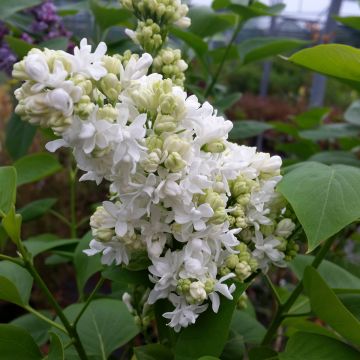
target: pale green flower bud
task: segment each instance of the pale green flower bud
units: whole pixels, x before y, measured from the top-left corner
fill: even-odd
[[[236,203],[243,207],[247,206],[249,204],[250,200],[250,195],[251,197],[250,193],[246,193],[246,194],[239,195],[236,199]]]
[[[236,266],[239,262],[239,259],[237,254],[230,254],[226,259],[225,263],[228,268],[234,270]]]
[[[167,158],[164,163],[165,167],[172,172],[177,172],[182,170],[186,165],[186,163],[182,158],[180,154],[176,152],[172,152]]]
[[[221,141],[212,141],[214,142],[208,143],[202,146],[201,150],[205,152],[216,153],[220,153],[224,151],[226,149],[226,145]]]
[[[145,140],[147,148],[151,151],[157,150],[161,150],[163,145],[163,140],[158,136],[156,135],[152,135],[148,137]]]
[[[163,144],[163,148],[164,150],[169,152],[170,153],[175,152],[179,153],[182,157],[185,157],[189,151],[191,147],[191,144],[177,135],[175,134],[174,134],[167,137],[166,138]]]
[[[275,229],[275,225],[274,224],[270,224],[268,225],[260,225],[260,230],[263,234],[266,237],[272,234],[273,234],[273,233]]]
[[[248,298],[248,297],[245,292],[244,292],[239,298],[236,306],[238,310],[245,310],[248,306],[248,302],[247,304]]]
[[[190,279],[179,279],[177,285],[177,290],[179,293],[184,294],[188,293],[190,289],[191,281]]]
[[[102,59],[103,64],[107,71],[110,73],[117,75],[121,74],[120,73],[121,60],[118,57],[105,55]]]
[[[293,223],[291,219],[287,218],[283,219],[277,224],[275,232],[276,235],[281,236],[285,238],[287,238],[291,235],[295,228],[295,223]]]
[[[74,109],[75,114],[79,116],[80,118],[84,119],[88,117],[93,111],[95,107],[95,105],[91,100],[89,96],[85,95],[83,95],[78,103],[75,104]]]
[[[240,236],[242,240],[246,243],[249,243],[252,239],[254,235],[252,230],[248,228],[243,229],[240,233]]]
[[[159,165],[161,161],[161,150],[157,149],[156,150],[152,152],[147,155],[146,159],[141,162],[141,166],[142,166],[144,170],[150,173],[155,172],[158,168]]]
[[[212,224],[219,225],[224,223],[227,219],[227,213],[224,207],[219,207],[214,211],[214,215],[211,217],[210,221]]]
[[[102,107],[98,109],[97,115],[97,119],[99,119],[106,120],[110,122],[114,122],[117,118],[118,114],[118,111],[112,105],[108,104],[107,104]]]
[[[204,284],[203,283],[199,281],[194,281],[196,282],[192,282],[189,289],[189,292],[191,296],[195,301],[200,302],[204,301],[207,297],[207,293],[206,293]]]
[[[159,114],[156,119],[155,122],[154,129],[157,134],[160,134],[164,132],[172,132],[176,129],[177,125],[176,121],[175,121],[174,117],[173,117],[169,115],[163,115]]]
[[[92,83],[90,80],[86,79],[86,77],[80,74],[76,74],[75,76],[71,78],[71,81],[73,81],[75,85],[79,86],[82,90],[84,95],[90,95],[92,91],[93,87]]]
[[[248,263],[252,271],[253,272],[257,270],[259,266],[259,265],[256,259],[254,258],[250,258],[250,261],[249,259]]]
[[[122,89],[121,84],[116,75],[111,73],[109,73],[103,77],[100,82],[101,89],[104,94],[111,100],[109,101],[115,101],[117,100]]]
[[[252,272],[251,269],[250,265],[246,262],[244,261],[242,261],[238,263],[235,268],[235,273],[240,281],[244,281],[247,277],[251,275]]]
[[[205,282],[205,290],[208,295],[210,293],[213,292],[214,287],[215,283],[215,280],[211,279],[207,279]]]
[[[115,235],[115,232],[113,228],[108,228],[103,226],[103,225],[106,221],[109,215],[106,211],[103,206],[99,206],[91,217],[90,220],[90,225],[92,229],[92,233],[95,239],[101,242],[110,242]]]
[[[244,209],[240,206],[236,206],[234,210],[231,211],[231,214],[235,217],[244,217],[245,215]]]
[[[230,272],[231,274],[231,270],[225,266],[222,266],[219,271],[220,276],[225,276],[229,274]]]
[[[236,222],[236,218],[231,215],[228,215],[227,219],[229,223],[230,227],[234,227]]]

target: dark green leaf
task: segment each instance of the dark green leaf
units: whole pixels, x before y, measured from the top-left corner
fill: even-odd
[[[51,340],[50,349],[48,355],[48,360],[65,360],[64,349],[63,345],[61,340],[57,334],[53,332],[50,332]]]
[[[223,111],[228,109],[229,108],[230,108],[241,98],[242,94],[238,92],[234,92],[236,93],[229,94],[224,96],[224,97],[217,99],[218,100],[214,102],[214,107]]]
[[[33,281],[31,276],[25,269],[20,266],[8,261],[0,261],[0,299],[22,306],[27,304],[29,300]]]
[[[335,139],[346,137],[357,137],[360,131],[359,127],[353,125],[342,123],[338,124],[329,124],[323,125],[316,129],[300,131],[299,134],[302,138],[308,139],[314,141],[326,140]]]
[[[25,246],[32,255],[34,257],[41,253],[45,252],[52,249],[65,246],[77,244],[79,243],[79,239],[58,239],[55,235],[51,234],[42,234],[37,236],[29,238],[29,239],[23,242]]]
[[[6,148],[13,160],[16,160],[26,154],[32,142],[36,132],[37,128],[27,122],[22,120],[17,114],[13,113],[7,125],[6,130],[6,137],[5,142]]]
[[[308,239],[308,251],[312,251],[324,240],[332,236],[351,223],[357,220],[360,216],[360,169],[353,167],[342,165],[338,165],[328,166],[323,164],[312,162],[302,165],[287,173],[279,184],[278,189],[290,203],[303,227]]]
[[[360,345],[360,323],[342,303],[328,286],[315,269],[311,267],[306,267],[304,274],[304,288],[310,299],[312,310],[318,317],[330,325],[331,327],[345,338],[357,345]]]
[[[55,173],[61,170],[61,166],[57,159],[53,156],[47,153],[38,153],[25,156],[21,158],[14,163],[18,176],[17,180],[17,184],[20,185],[37,181]]]
[[[15,204],[16,198],[16,188],[17,176],[15,168],[11,166],[7,166],[3,167],[0,167],[0,217],[1,213],[6,214],[10,211],[11,207]]]
[[[0,18],[1,20],[5,20],[10,16],[15,13],[21,10],[37,5],[41,3],[41,0],[19,0],[15,1],[11,0],[1,0],[0,5]]]
[[[242,359],[244,354],[245,350],[244,338],[241,335],[236,332],[232,330],[230,330],[229,336],[222,353],[220,357],[221,359],[222,360],[227,360]]]
[[[294,120],[300,129],[307,129],[312,128],[319,125],[329,112],[331,110],[328,108],[323,108],[313,108],[306,111],[296,116],[295,116]]]
[[[2,360],[38,360],[42,359],[40,351],[30,334],[26,331],[20,327],[12,325],[6,324],[0,324],[0,352]]]
[[[358,126],[360,125],[360,100],[353,102],[347,109],[344,114],[344,117],[347,122]]]
[[[49,40],[44,41],[39,44],[39,47],[48,48],[48,49],[57,50],[63,50],[65,51],[67,49],[69,41],[68,38],[64,37],[56,37],[58,38],[53,38]]]
[[[53,198],[47,198],[45,199],[37,200],[30,203],[25,206],[18,211],[19,213],[22,217],[23,222],[31,221],[40,217],[50,210],[57,201],[57,199]]]
[[[147,286],[152,285],[148,277],[148,271],[131,271],[121,267],[117,266],[112,267],[106,267],[102,274],[103,277],[110,280],[128,285],[143,285]]]
[[[335,19],[345,25],[357,30],[360,30],[360,17],[358,16],[351,16],[345,17],[335,16]]]
[[[200,37],[193,33],[186,31],[181,30],[178,28],[174,27],[170,29],[171,34],[182,40],[184,42],[195,51],[195,53],[199,55],[201,57],[207,52],[208,48],[207,43]]]
[[[63,5],[57,6],[57,13],[61,16],[65,16],[74,15],[78,13],[78,12],[85,11],[89,9],[89,5],[88,0],[82,0],[82,1],[75,3],[66,3]]]
[[[139,330],[135,323],[134,317],[129,312],[125,304],[119,300],[107,299],[98,299],[91,302],[89,306],[85,311],[78,323],[77,328],[79,335],[88,356],[92,359],[107,359],[112,352],[126,343],[139,333]],[[74,321],[84,304],[74,304],[66,308],[64,312],[70,321]],[[73,347],[66,349],[65,356],[66,360],[73,360],[78,359],[75,349]],[[62,333],[58,333],[64,344],[71,340]]]
[[[217,33],[222,32],[232,26],[236,24],[236,16],[233,14],[217,13],[207,6],[198,6],[191,8],[188,15],[191,20],[191,25],[189,31],[203,38],[212,36]]]
[[[232,4],[227,7],[234,12],[242,17],[242,19],[246,20],[257,17],[264,16],[275,16],[285,8],[285,4],[277,4],[272,6],[268,6],[259,2],[253,2],[250,6],[246,6],[239,4]]]
[[[260,346],[262,347],[258,347],[252,348],[249,352],[249,359],[252,360],[258,360],[277,359],[277,355],[276,351],[264,346]]]
[[[308,42],[300,40],[291,38],[269,37],[261,37],[257,38],[253,38],[245,40],[238,46],[241,61],[244,64],[260,60],[283,53],[285,53],[305,45]]]
[[[239,121],[235,121],[234,124],[233,129],[230,131],[229,136],[230,139],[233,140],[243,139],[256,136],[259,135],[265,131],[271,129],[272,127],[271,125],[263,122],[252,120],[241,120]]]
[[[8,44],[10,48],[20,59],[27,55],[27,54],[32,48],[37,47],[21,39],[17,38],[8,35],[4,37],[6,38],[5,39]]]
[[[38,346],[40,346],[46,343],[49,337],[47,332],[50,330],[51,326],[49,323],[45,322],[34,315],[29,313],[21,316],[12,321],[10,324],[18,326],[25,329],[31,335]],[[44,310],[39,312],[43,315],[51,319],[52,317],[50,311]]]
[[[173,359],[173,355],[170,349],[160,344],[150,344],[148,345],[136,347],[134,349],[134,353],[136,357],[136,360],[171,360]]]
[[[334,289],[360,289],[360,279],[334,263],[326,260],[323,260],[318,269],[319,274],[321,275],[328,285],[330,287]],[[305,268],[310,265],[314,259],[314,256],[308,255],[299,255],[290,263],[290,267],[294,272],[299,280],[303,278]]]
[[[279,354],[279,360],[338,360],[342,359],[351,360],[358,360],[360,355],[356,350],[345,344],[332,338],[311,333],[307,333],[297,332],[291,337],[286,346],[285,352]]]
[[[352,166],[360,167],[360,161],[356,156],[355,154],[348,151],[339,151],[333,150],[335,151],[326,151],[317,153],[311,156],[308,160],[311,161],[315,161],[323,163],[328,165],[337,164],[342,164]]]
[[[101,270],[103,267],[100,260],[101,256],[102,255],[98,254],[93,256],[88,256],[82,251],[89,248],[89,243],[92,238],[90,231],[81,239],[75,251],[74,258],[74,263],[76,271],[78,289],[81,294],[88,279],[97,272]]]
[[[360,295],[358,294],[339,294],[338,296],[347,309],[360,321]]]
[[[194,360],[206,355],[218,357],[221,353],[224,347],[228,337],[231,320],[237,301],[241,294],[245,291],[248,284],[237,284],[236,290],[233,294],[233,300],[229,300],[223,297],[221,298],[221,302],[218,314],[215,314],[210,307],[205,313],[200,315],[195,324],[188,327],[180,332],[175,348],[175,360]]]

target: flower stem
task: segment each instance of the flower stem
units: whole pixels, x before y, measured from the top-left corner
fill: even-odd
[[[70,225],[71,237],[73,238],[77,238],[77,230],[76,209],[76,179],[77,169],[70,168],[69,173],[70,193]]]
[[[287,316],[286,314],[290,309],[297,299],[302,292],[303,288],[303,283],[301,279],[285,303],[279,305],[275,315],[262,341],[262,345],[268,345],[272,340],[283,320]],[[337,237],[333,236],[326,240],[326,241],[322,247],[315,257],[311,265],[312,267],[317,268],[320,264],[336,238]]]
[[[24,266],[23,262],[20,259],[12,257],[2,254],[0,254],[0,259],[2,260],[6,260],[14,263],[20,266]]]
[[[243,19],[239,19],[236,28],[235,28],[231,38],[226,48],[223,56],[214,76],[213,76],[212,80],[205,93],[205,98],[209,96],[217,82],[218,78],[219,77],[230,50],[233,43],[236,39],[238,34],[242,28],[245,22]]]
[[[87,308],[98,290],[102,285],[103,284],[105,279],[102,276],[97,283],[95,287],[87,299],[84,305],[80,311],[72,325],[75,329],[76,327],[76,326],[81,317]]]

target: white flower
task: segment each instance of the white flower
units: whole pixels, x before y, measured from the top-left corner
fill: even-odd
[[[200,231],[206,229],[206,220],[213,216],[214,212],[209,204],[201,204],[199,207],[187,206],[182,209],[180,208],[176,209],[175,217],[175,221],[179,224],[187,224],[191,223],[194,227],[195,230]]]
[[[182,327],[187,328],[190,324],[194,324],[196,320],[200,313],[204,312],[208,306],[207,304],[203,305],[197,305],[195,304],[191,305],[187,304],[184,298],[180,296],[174,294],[170,294],[169,299],[176,308],[171,312],[167,312],[163,314],[163,317],[170,319],[169,326],[174,328],[175,332],[179,332]]]
[[[277,224],[275,232],[276,235],[282,237],[286,239],[287,238],[291,235],[295,228],[295,225],[290,218],[286,218],[284,219],[283,219]]]
[[[73,71],[84,75],[92,78],[95,80],[99,80],[108,73],[102,63],[102,58],[105,54],[107,50],[107,46],[104,42],[100,42],[96,49],[94,53],[91,52],[92,46],[87,44],[87,39],[83,38],[80,43],[80,47],[75,47],[74,51],[74,55],[69,55],[69,59],[73,65]]]
[[[196,281],[191,283],[189,291],[192,298],[198,302],[200,302],[204,301],[207,297],[207,295],[205,289],[205,285],[200,281]]]
[[[220,298],[218,293],[222,294],[224,296],[230,300],[234,299],[233,298],[231,294],[235,291],[235,285],[231,283],[230,287],[223,283],[224,282],[229,279],[235,277],[235,274],[231,273],[221,278],[215,283],[213,291],[208,295],[209,297],[212,302],[212,310],[216,313],[217,313],[220,305]]]
[[[131,81],[140,79],[142,77],[147,74],[148,70],[151,65],[153,60],[150,54],[145,53],[137,60],[135,56],[132,56],[125,67],[125,69],[121,64],[120,69],[120,80],[123,86],[128,86]],[[126,28],[126,33],[130,36],[128,32],[132,31],[127,29]]]

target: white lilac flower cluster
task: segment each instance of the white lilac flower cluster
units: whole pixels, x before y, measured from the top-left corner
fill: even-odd
[[[271,263],[283,267],[286,259],[294,255],[296,247],[289,238],[295,226],[287,214],[284,202],[274,190],[280,179],[281,157],[259,152],[254,147],[240,146],[227,140],[232,123],[220,116],[208,102],[200,104],[196,96],[189,96],[179,87],[156,73],[146,75],[153,59],[148,55],[106,56],[106,45],[102,42],[93,53],[90,46],[84,38],[73,55],[58,51],[33,49],[14,69],[14,76],[24,82],[15,93],[19,103],[15,110],[31,123],[51,128],[60,138],[47,144],[47,150],[54,151],[61,146],[72,147],[78,167],[85,172],[80,180],[93,180],[99,183],[104,179],[110,182],[111,200],[103,202],[91,217],[93,239],[85,253],[89,255],[101,253],[103,264],[128,265],[136,254],[145,253],[151,264],[148,268],[150,279],[153,283],[147,302],[152,305],[159,299],[169,298],[175,309],[163,315],[176,331],[195,322],[198,316],[211,305],[213,311],[218,312],[222,296],[231,300],[237,281],[243,281],[259,269],[266,271]]]

